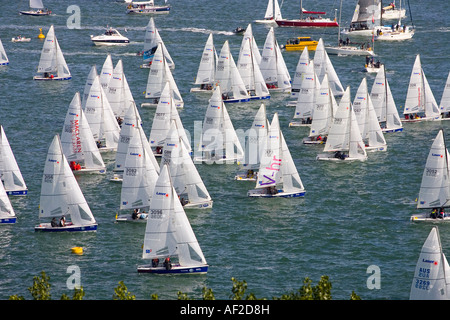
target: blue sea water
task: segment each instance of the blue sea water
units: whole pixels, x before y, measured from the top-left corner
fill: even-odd
[[[141,258],[145,225],[115,224],[114,218],[119,206],[120,185],[107,181],[112,174],[113,159],[105,159],[109,170],[106,176],[85,176],[77,179],[99,225],[97,232],[82,234],[35,234],[34,227],[38,222],[39,195],[45,156],[54,134],[61,133],[65,114],[75,92],[82,91],[91,66],[95,64],[99,71],[107,53],[111,53],[115,65],[122,58],[126,76],[137,104],[143,103],[149,69],[140,69],[141,59],[135,54],[142,49],[145,30],[149,15],[126,15],[126,5],[110,0],[81,0],[67,1],[45,0],[45,5],[54,12],[48,17],[20,16],[17,11],[27,8],[27,1],[4,2],[0,15],[0,36],[10,61],[8,66],[0,68],[0,123],[4,128],[29,190],[27,197],[10,197],[18,218],[16,225],[0,226],[0,299],[7,299],[15,293],[30,298],[27,288],[32,285],[33,277],[44,271],[51,277],[53,299],[57,299],[64,293],[71,295],[67,285],[69,266],[79,266],[86,299],[109,300],[121,280],[138,299],[148,299],[154,293],[163,299],[176,299],[178,290],[199,299],[203,287],[211,288],[218,299],[227,299],[231,293],[232,277],[248,282],[248,290],[260,298],[271,298],[299,288],[307,276],[317,283],[322,275],[328,275],[332,284],[332,299],[347,300],[353,290],[365,300],[408,299],[417,258],[432,225],[410,223],[409,218],[414,212],[423,169],[432,141],[440,128],[447,130],[449,121],[406,124],[402,133],[386,134],[388,152],[370,153],[367,162],[341,163],[318,162],[315,158],[322,150],[322,146],[305,146],[300,140],[308,134],[307,128],[288,128],[294,109],[285,105],[290,95],[274,94],[266,103],[269,119],[278,111],[283,132],[306,190],[305,198],[277,199],[249,199],[246,194],[255,185],[233,180],[237,165],[196,165],[214,201],[212,210],[188,210],[188,217],[210,267],[208,274],[203,276],[157,276],[137,274],[136,267],[144,262]],[[169,15],[155,16],[155,23],[176,65],[173,74],[185,102],[180,114],[184,127],[193,133],[195,121],[202,121],[210,96],[190,93],[207,36],[212,32],[217,50],[227,39],[236,60],[242,38],[231,31],[238,26],[244,27],[263,16],[268,2],[246,0],[214,1],[174,1]],[[412,40],[394,43],[375,43],[375,51],[386,65],[388,78],[397,107],[402,115],[411,70],[416,54],[420,54],[423,67],[438,104],[450,67],[448,55],[450,27],[444,13],[450,10],[448,0],[435,1],[431,7],[412,0],[404,22],[411,24],[411,14],[417,31]],[[37,37],[40,28],[46,33],[52,23],[55,27],[55,32],[73,77],[70,81],[39,82],[33,80],[43,43]],[[330,57],[343,85],[351,87],[352,97],[364,76],[372,86],[374,75],[363,73],[364,57]],[[281,45],[290,37],[303,35],[324,39],[325,44],[332,45],[337,42],[337,29],[274,28],[277,39]],[[116,27],[132,41],[127,47],[102,48],[92,45],[89,35],[102,33],[107,25]],[[249,127],[261,102],[227,104],[234,127],[246,131]],[[331,18],[339,7],[339,0],[303,1],[303,6],[309,10],[326,11]],[[300,1],[283,0],[282,13],[285,18],[296,18]],[[356,1],[344,1],[341,25],[347,27],[353,14]],[[267,26],[253,23],[253,31],[260,50],[269,30]],[[450,225],[439,224],[444,253],[450,250]],[[292,76],[301,52],[282,52]],[[67,9],[72,5],[80,7],[80,28],[67,28],[73,12]],[[150,131],[154,109],[139,108],[146,132]],[[380,267],[380,288],[370,287],[371,266]],[[32,38],[31,43],[11,43],[11,38],[20,34]],[[83,246],[84,254],[80,256],[70,253],[73,246]]]

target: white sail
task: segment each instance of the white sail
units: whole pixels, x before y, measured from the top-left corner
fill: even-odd
[[[305,189],[299,174],[287,145],[286,141],[284,138],[283,134],[280,129],[281,142],[282,154],[282,171],[283,191],[284,193],[293,194],[299,194],[305,191]]]
[[[11,221],[15,221],[16,214],[7,194],[3,184],[0,180],[0,223]]]
[[[155,189],[150,206],[150,213],[147,221],[144,239],[143,252],[142,259],[164,258],[169,256],[173,260],[178,258],[179,264],[183,267],[206,265],[206,261],[198,242],[187,217],[182,207],[172,184],[167,164],[161,168],[160,175],[156,183]]]
[[[448,262],[443,252],[438,229],[437,227],[433,227],[428,236],[421,250],[416,266],[410,292],[410,300],[449,300],[450,266],[449,268]]]
[[[258,169],[260,164],[260,160],[262,155],[265,144],[267,138],[269,125],[266,114],[266,106],[262,103],[260,107],[256,114],[247,136],[245,152],[245,156],[244,165],[249,169]]]
[[[266,37],[265,43],[262,51],[261,58],[260,68],[265,81],[269,89],[280,91],[289,91],[291,88],[291,78],[283,57],[279,46],[277,41],[275,37],[274,29],[275,28],[271,27]]]
[[[450,207],[450,193],[448,157],[448,153],[444,139],[443,130],[440,130],[434,140],[429,152],[422,177],[421,185],[417,202],[417,208],[433,208]]]
[[[244,33],[240,48],[240,52],[242,52],[243,48],[247,41],[250,41],[250,47],[258,65],[260,64],[261,58],[261,54],[257,45],[255,38],[253,34],[252,27],[251,23],[249,23]],[[240,56],[239,56],[237,63],[239,66],[240,62],[239,60]]]
[[[0,125],[0,177],[4,188],[8,194],[27,194],[27,187],[16,160],[6,135],[3,126]]]
[[[95,219],[73,174],[62,150],[61,142],[58,135],[55,136],[49,148],[45,163],[41,187],[39,210],[39,218],[59,218],[63,215],[70,218],[71,222],[76,226],[84,226],[91,225],[96,223]]]
[[[43,1],[41,0],[30,0],[29,3],[30,8],[35,9],[44,9]]]
[[[308,47],[306,45],[304,49],[302,52],[298,61],[293,79],[292,83],[291,92],[291,97],[296,99],[297,100],[303,80],[307,71],[308,66],[310,63]]]
[[[9,60],[8,58],[5,50],[1,40],[0,41],[0,65],[7,65],[9,64]]]
[[[344,92],[344,89],[341,83],[333,65],[326,51],[324,45],[323,40],[324,39],[320,38],[314,56],[314,65],[315,71],[320,81],[322,81],[325,74],[329,74],[328,75],[330,86],[334,96],[342,96]]]
[[[151,63],[155,52],[160,43],[163,51],[163,54],[168,64],[170,69],[174,69],[175,65],[160,35],[158,30],[155,25],[153,17],[150,17],[149,23],[146,27],[146,31],[144,40],[143,57],[143,63]]]
[[[309,137],[315,137],[319,136],[324,137],[328,135],[330,128],[334,118],[334,114],[337,109],[337,104],[335,99],[329,86],[328,75],[326,74],[323,79],[317,98],[315,102],[314,107],[313,117],[310,130]]]
[[[268,4],[264,18],[264,19],[268,19],[281,20],[282,18],[281,11],[278,2],[278,0],[269,0],[268,3]]]
[[[189,140],[183,126],[178,112],[176,108],[175,103],[172,97],[170,89],[170,84],[171,83],[167,82],[163,90],[155,112],[151,129],[149,138],[150,146],[153,147],[163,147],[165,144],[165,140],[169,131],[171,121],[173,120],[177,123],[178,133],[182,139],[182,141],[189,152],[191,152],[191,148]]]
[[[450,71],[449,73],[444,88],[440,102],[439,106],[441,114],[445,114],[449,112],[450,112]]]
[[[104,91],[100,83],[100,78],[97,74],[91,85],[85,102],[84,111],[92,132],[94,139],[97,143],[101,152],[103,150],[108,151],[115,151],[117,148],[120,132],[120,128]]]
[[[108,89],[104,92],[106,92],[106,97],[110,104],[115,116],[123,118],[128,107],[129,107],[130,103],[135,103],[125,75],[123,68],[123,63],[121,58],[116,65],[114,69],[113,74],[108,84]]]
[[[97,77],[98,75],[97,70],[95,65],[94,64],[91,68],[85,83],[84,89],[81,102],[82,108],[85,109],[86,101],[89,95],[89,92],[91,89],[92,84],[96,76]]]
[[[172,120],[168,134],[166,138],[161,163],[168,165],[173,184],[182,204],[184,207],[209,208],[212,206],[212,200],[191,158],[188,151],[185,147],[179,133],[175,120]]]
[[[316,92],[320,87],[320,83],[315,73],[314,68],[314,62],[311,61],[308,65],[304,75],[300,90],[298,93],[293,119],[302,119],[305,123],[309,118],[309,124],[312,119],[313,115],[314,105],[316,98]]]
[[[204,47],[196,78],[195,80],[195,84],[206,85],[210,85],[212,86],[215,80],[215,76],[217,59],[217,55],[216,50],[214,44],[213,35],[211,32],[208,37],[207,41]]]
[[[389,83],[386,77],[385,69],[384,64],[378,72],[373,84],[370,95],[378,120],[382,125],[386,131],[398,131],[402,129],[402,125],[395,102],[392,94],[390,88]]]
[[[220,87],[218,85],[214,90],[205,114],[202,131],[199,143],[198,151],[201,155],[194,158],[197,161],[227,162],[226,163],[242,160],[244,153],[241,145],[233,126],[222,98]]]
[[[81,107],[80,92],[76,92],[69,106],[66,116],[61,136],[61,143],[65,156],[69,162],[75,162],[81,164],[81,171],[87,171],[99,173],[105,173],[106,168],[95,141],[87,119]]]
[[[153,156],[145,146],[147,142],[145,136],[140,128],[135,126],[136,127],[131,127],[131,138],[125,159],[123,179],[121,193],[120,209],[148,208],[152,197],[156,181],[158,177],[158,172],[154,165],[152,158]]]
[[[114,70],[112,59],[110,54],[108,54],[103,64],[100,74],[99,73],[100,78],[100,82],[102,87],[105,91],[106,94],[108,86],[108,85],[112,77]]]
[[[424,72],[422,71],[423,72],[423,76],[425,91],[425,111],[426,117],[435,119],[439,119],[441,118],[440,111],[439,107],[436,101],[433,93],[426,77]]]

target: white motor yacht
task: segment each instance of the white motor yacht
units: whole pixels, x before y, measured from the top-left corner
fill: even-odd
[[[104,34],[96,36],[91,35],[91,41],[96,45],[125,45],[129,43],[130,42],[128,38],[120,34],[118,30],[113,28],[108,28],[105,32]]]

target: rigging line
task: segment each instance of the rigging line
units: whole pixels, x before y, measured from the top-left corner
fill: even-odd
[[[413,29],[414,27],[415,29],[412,15],[411,7],[410,9],[410,4],[409,0],[408,1],[408,8],[411,20],[412,25]]]

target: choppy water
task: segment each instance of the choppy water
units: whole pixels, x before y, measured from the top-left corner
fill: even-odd
[[[2,4],[0,34],[11,64],[0,69],[0,118],[29,189],[28,196],[11,198],[18,217],[16,225],[0,227],[0,299],[6,299],[14,293],[29,297],[27,289],[32,283],[32,278],[44,270],[51,278],[53,296],[56,300],[64,293],[70,293],[66,286],[68,266],[77,265],[81,271],[81,281],[86,293],[85,299],[111,299],[119,281],[124,281],[130,291],[140,299],[149,299],[153,292],[166,299],[174,299],[178,290],[199,298],[203,286],[212,288],[217,298],[227,299],[231,291],[231,277],[247,281],[249,290],[259,297],[277,296],[300,287],[305,276],[317,283],[321,275],[328,275],[333,285],[333,299],[349,299],[352,289],[364,299],[408,299],[415,265],[422,246],[432,225],[410,223],[409,218],[414,211],[423,168],[431,143],[439,128],[447,129],[449,122],[404,125],[404,132],[386,135],[389,150],[385,153],[371,153],[365,163],[327,163],[314,160],[323,147],[302,145],[301,140],[307,133],[307,128],[288,128],[294,110],[285,106],[288,95],[274,95],[267,103],[268,114],[279,113],[283,132],[306,189],[304,199],[248,199],[246,193],[254,184],[233,181],[236,165],[196,165],[214,201],[211,211],[188,211],[188,216],[210,267],[208,275],[192,277],[138,275],[136,268],[141,262],[144,225],[114,224],[114,217],[119,205],[120,185],[108,182],[113,165],[113,161],[107,161],[109,171],[106,177],[88,176],[77,179],[99,224],[98,232],[85,234],[40,234],[33,231],[38,221],[39,194],[44,161],[48,147],[55,133],[60,133],[67,109],[75,92],[83,90],[87,75],[93,63],[100,69],[108,52],[112,54],[114,64],[122,58],[129,84],[138,105],[143,102],[148,70],[139,68],[140,58],[134,54],[142,49],[147,16],[130,16],[125,13],[125,5],[110,1],[66,1],[46,0],[45,5],[52,9],[55,15],[40,18],[20,16],[17,11],[26,7],[26,1]],[[155,17],[155,23],[176,65],[173,74],[185,102],[185,108],[179,112],[185,128],[193,131],[195,121],[202,121],[209,97],[189,93],[208,34],[212,31],[218,50],[227,39],[236,60],[242,38],[231,31],[263,17],[268,2],[244,0],[216,1],[173,1],[170,15]],[[439,103],[449,70],[448,58],[450,26],[442,14],[450,10],[448,1],[438,0],[430,7],[410,1],[416,32],[412,40],[396,43],[376,43],[376,51],[388,68],[388,77],[397,106],[401,112],[415,55],[420,52],[424,69],[436,98]],[[42,43],[37,37],[41,26],[45,32],[54,23],[57,36],[73,77],[69,82],[38,82],[31,80],[38,64]],[[330,57],[344,86],[351,85],[353,97],[362,78],[366,76],[370,87],[375,76],[362,73],[364,57]],[[89,34],[100,34],[107,25],[116,27],[132,40],[127,47],[101,48],[91,45]],[[276,35],[280,44],[290,37],[300,35],[322,37],[327,45],[336,43],[337,29],[312,29],[276,28]],[[235,129],[248,130],[260,102],[227,105]],[[333,17],[338,0],[303,1],[308,10],[325,10]],[[66,23],[71,14],[65,11],[70,4],[81,8],[81,29],[67,29]],[[381,289],[367,288],[367,267],[377,265],[381,271]],[[298,1],[285,0],[282,9],[284,17],[293,18],[299,9]],[[350,22],[356,1],[344,1],[342,19],[344,27]],[[267,26],[253,24],[254,35],[261,50],[268,30]],[[450,252],[450,225],[439,225],[444,251]],[[292,75],[301,52],[285,53],[284,57]],[[155,109],[140,109],[148,135]],[[12,43],[9,39],[20,34],[33,38],[30,43]],[[69,249],[75,246],[83,246],[84,256],[73,255]]]

